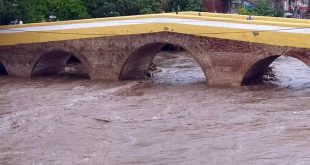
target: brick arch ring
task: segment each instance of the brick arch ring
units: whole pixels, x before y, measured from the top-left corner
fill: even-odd
[[[119,79],[132,79],[141,78],[143,75],[142,71],[147,69],[145,64],[150,63],[163,46],[167,44],[171,44],[182,48],[188,52],[200,66],[204,73],[206,78],[212,67],[212,62],[207,51],[200,48],[199,45],[193,45],[187,46],[186,44],[188,40],[186,36],[185,37],[181,35],[177,41],[173,36],[170,39],[169,34],[163,38],[158,39],[156,38],[152,38],[148,40],[144,38],[144,42],[138,42],[139,44],[134,45],[131,50],[127,53],[126,60],[122,63],[122,68],[119,75]],[[191,40],[190,43],[194,43]],[[132,75],[137,74],[139,75]],[[173,34],[174,35],[178,34]]]
[[[73,47],[63,46],[56,46],[45,49],[41,49],[37,50],[37,52],[34,58],[31,60],[30,64],[31,72],[30,74],[31,76],[36,66],[44,56],[50,54],[48,53],[58,52],[66,54],[72,56],[76,57],[81,63],[85,67],[89,77],[92,78],[92,74],[91,70],[92,66],[90,61],[89,60],[84,54]]]

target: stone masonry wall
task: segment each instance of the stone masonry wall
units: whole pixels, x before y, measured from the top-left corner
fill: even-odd
[[[4,46],[0,47],[0,63],[3,64],[10,76],[30,77],[33,73],[34,69],[45,54],[53,54],[53,52],[61,52],[61,54],[73,55],[79,59],[84,64],[91,79],[118,80],[122,74],[129,73],[139,73],[139,69],[145,69],[145,65],[149,63],[160,47],[167,43],[179,46],[187,50],[194,58],[201,67],[207,78],[209,85],[240,86],[245,76],[250,77],[260,71],[265,69],[264,66],[254,65],[258,62],[272,56],[288,55],[298,59],[310,66],[310,50],[275,46],[237,41],[204,37],[167,32],[138,35],[134,35],[111,37],[103,37],[87,39],[74,40],[43,43],[25,44],[10,46]],[[49,67],[58,66],[61,62],[52,56],[44,58],[45,62],[51,61]],[[253,70],[253,66],[258,67]]]

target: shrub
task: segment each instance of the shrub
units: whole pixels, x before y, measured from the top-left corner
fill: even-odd
[[[243,15],[250,15],[251,13],[249,10],[243,7],[241,9],[240,7],[238,14]]]
[[[272,16],[279,17],[283,16],[284,12],[282,9],[273,9],[270,5],[268,1],[269,0],[258,0],[255,5],[254,8],[250,9],[245,8],[243,7],[239,9],[239,14],[242,15],[248,15],[265,16]]]

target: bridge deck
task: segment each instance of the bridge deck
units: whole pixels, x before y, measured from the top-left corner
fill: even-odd
[[[310,20],[302,20],[281,18],[265,17],[253,17],[254,20],[246,20],[247,16],[243,16],[227,14],[200,13],[194,12],[184,12],[177,15],[173,13],[119,17],[92,19],[46,23],[42,23],[8,26],[0,26],[0,46],[57,41],[112,36],[140,34],[160,32],[166,31],[200,36],[204,36],[241,41],[260,43],[278,46],[285,46],[303,48],[310,48]]]

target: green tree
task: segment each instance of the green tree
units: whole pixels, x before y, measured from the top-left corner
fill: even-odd
[[[118,16],[120,15],[120,13],[116,11],[116,5],[113,1],[109,0],[84,0],[84,3],[86,7],[88,12],[91,16],[92,17],[98,18],[99,17]]]
[[[60,20],[68,20],[85,18],[92,17],[96,18],[98,17],[121,16],[129,15],[146,14],[159,13],[163,11],[169,12],[176,11],[200,11],[201,0],[0,0],[0,24],[7,24],[14,20],[18,19],[22,19],[25,23],[38,22],[45,20],[51,15],[55,16]]]
[[[242,15],[251,15],[251,11],[243,7],[239,9],[239,13],[237,14]]]
[[[258,0],[253,9],[252,13],[253,15],[264,16],[275,16],[276,14],[275,10],[273,9],[268,1],[269,0]]]
[[[187,11],[202,11],[201,5],[202,7],[202,5],[200,0],[188,0],[188,2],[184,10]]]
[[[160,0],[84,0],[84,3],[87,8],[88,11],[92,17],[100,17],[119,16],[133,15],[142,14],[146,14],[157,13],[161,12],[161,5]]]
[[[48,11],[47,15],[54,15],[60,20],[70,20],[75,19],[88,18],[89,16],[86,8],[82,2],[83,1],[77,0],[65,0],[67,1],[61,0],[51,0],[47,1],[47,7]]]
[[[21,12],[18,9],[19,4],[18,3],[16,0],[3,0],[0,4],[0,24],[9,24],[10,22],[11,21],[16,19],[20,17],[21,16]]]
[[[239,9],[239,14],[244,15],[248,15],[265,16],[276,16],[278,17],[283,16],[283,10],[277,9],[272,8],[268,0],[258,0],[255,5],[253,9],[247,9],[243,7]]]
[[[49,15],[54,15],[60,20],[66,20],[86,18],[89,17],[86,8],[81,0],[51,0],[47,1],[37,0],[2,0],[0,4],[0,24],[8,24],[12,21],[17,19],[21,19],[26,23],[39,22],[43,20],[43,19],[47,19]]]
[[[137,14],[149,14],[160,13],[161,11],[161,4],[160,0],[136,0],[135,3],[138,9],[139,9],[139,13]]]
[[[137,13],[138,10],[136,9],[135,8],[133,1],[127,0],[84,0],[84,3],[86,7],[88,12],[91,16],[95,18],[102,17],[116,16],[125,15],[132,15],[133,13]]]
[[[18,10],[20,11],[21,15],[19,18],[23,20],[26,24],[27,23],[39,22],[43,20],[47,17],[46,13],[48,12],[48,8],[47,7],[46,2],[39,0],[25,0],[20,2]]]

